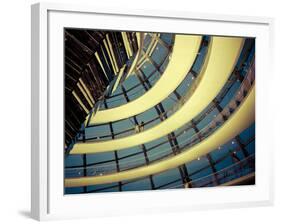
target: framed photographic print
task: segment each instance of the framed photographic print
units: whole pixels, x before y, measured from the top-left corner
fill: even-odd
[[[272,186],[272,147],[268,131],[270,122],[270,105],[266,94],[270,89],[272,36],[272,19],[234,16],[211,15],[198,13],[111,9],[102,9],[80,6],[41,3],[32,5],[32,217],[42,220],[57,218],[93,217],[108,215],[118,215],[198,209],[271,204],[273,199]]]

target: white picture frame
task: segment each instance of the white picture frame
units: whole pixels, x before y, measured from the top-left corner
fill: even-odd
[[[190,209],[201,209],[269,205],[273,203],[273,146],[268,131],[272,122],[270,111],[272,103],[268,98],[272,80],[262,74],[273,75],[271,61],[273,45],[273,19],[269,18],[208,14],[185,12],[175,12],[148,10],[104,9],[87,6],[41,3],[32,5],[32,116],[32,165],[31,174],[32,178],[31,189],[32,194],[31,203],[31,213],[33,218],[41,220],[107,216],[146,213],[184,211]],[[192,189],[188,191],[181,190],[110,193],[103,194],[63,195],[63,147],[61,143],[63,136],[61,129],[63,125],[62,101],[63,91],[62,81],[63,77],[62,36],[63,27],[72,27],[126,30],[151,31],[165,31],[183,33],[242,36],[250,36],[256,38],[256,175],[256,185],[239,187]]]

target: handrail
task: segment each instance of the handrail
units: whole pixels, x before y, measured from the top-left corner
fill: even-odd
[[[110,183],[118,182],[126,180],[126,181],[149,176],[154,174],[163,172],[177,167],[185,163],[188,163],[197,158],[205,155],[209,153],[215,149],[219,146],[232,139],[248,127],[254,121],[255,101],[255,86],[254,84],[245,100],[239,107],[233,116],[230,117],[220,129],[203,141],[198,144],[194,146],[189,150],[176,155],[171,158],[150,165],[112,174],[99,176],[78,177],[70,178],[65,178],[65,187],[87,186]]]
[[[76,143],[70,152],[70,154],[83,154],[107,152],[127,149],[134,146],[151,142],[177,130],[185,124],[189,122],[206,108],[216,97],[227,82],[235,66],[240,54],[244,42],[244,38],[232,38],[214,37],[211,43],[211,50],[208,59],[208,63],[205,63],[202,79],[195,92],[185,104],[171,116],[160,123],[150,128],[135,134],[123,138],[113,139],[105,141]],[[144,110],[152,104],[156,103],[163,95],[157,94],[158,90],[164,91],[164,89],[169,87],[165,83],[175,78],[171,75],[168,79],[168,74],[166,78],[161,84],[155,86],[154,91],[146,94],[144,96],[140,101],[133,101],[127,104],[127,107],[118,108],[121,114],[112,113],[108,116],[101,118],[101,113],[96,123],[103,122],[99,119],[109,120],[107,119],[121,119],[121,117],[127,117],[140,110]],[[148,100],[143,107],[135,107],[136,104]],[[173,85],[170,85],[170,90],[174,88]],[[114,111],[108,111],[108,115],[112,112]],[[126,112],[126,108],[131,110]],[[225,54],[221,53],[225,50]],[[178,63],[174,63],[175,67]],[[169,72],[172,72],[171,68]]]
[[[201,179],[202,177],[200,177],[193,179],[192,177],[192,180],[183,184],[183,183],[175,185],[171,185],[173,184],[183,180],[183,178],[182,177],[175,180],[168,182],[157,187],[155,190],[169,189],[188,188],[192,188],[192,187],[191,183]],[[246,177],[248,177],[250,174],[255,175],[255,171],[253,161],[250,161],[251,164],[249,166],[253,169],[251,169],[249,174],[246,173],[248,172],[242,172],[242,174],[247,174],[240,177],[238,175],[238,179]],[[89,190],[85,191],[88,193],[93,192],[102,192],[102,190],[118,187],[118,183],[116,183],[116,185],[109,186],[100,188],[95,190]],[[233,166],[234,165],[238,163],[238,162],[234,164],[232,164],[218,171],[208,175],[204,176],[203,177],[205,177],[213,174],[213,178],[215,178],[215,175],[219,172]],[[237,180],[237,177],[236,179],[225,182],[224,181],[220,179],[219,181],[220,185],[212,185],[215,186],[224,186],[233,181]],[[210,164],[202,168],[201,168],[193,172],[193,173],[197,173],[208,168],[210,168]],[[138,180],[132,180],[125,183],[122,183],[122,186],[132,182],[137,181]],[[229,157],[229,154],[232,150],[222,156],[221,158],[225,157],[227,154]],[[233,151],[237,152],[241,150],[240,147]],[[246,158],[243,158],[243,160],[248,158],[253,155],[254,158],[254,154],[252,154]],[[190,178],[194,174],[190,173],[189,173]],[[250,141],[246,144],[250,144],[251,141]],[[221,159],[218,159],[215,163],[219,160]],[[217,182],[214,183],[217,184]],[[171,187],[166,187],[169,186]]]
[[[252,87],[253,82],[255,77],[255,67],[253,63],[249,70],[246,77],[241,84],[238,93],[229,103],[227,107],[223,109],[223,111],[210,123],[206,127],[202,128],[199,132],[194,134],[184,141],[185,144],[180,148],[180,150],[184,149],[187,150],[187,148],[192,146],[199,141],[201,141],[211,135],[216,129],[222,125],[224,121],[228,119],[232,114],[230,112],[230,108],[234,112],[236,108],[238,108],[240,104],[246,98],[245,91],[248,92]],[[75,170],[79,172],[89,169],[95,169],[92,174],[107,174],[112,173],[112,169],[105,169],[108,167],[112,167],[116,168],[116,163],[111,164],[105,164],[101,166],[97,166],[93,167],[65,168],[67,170]],[[124,167],[127,169],[122,169],[122,171],[136,168],[140,165],[145,165],[144,163],[138,164],[138,161],[143,161],[143,157],[135,160],[131,160],[130,162],[126,162],[127,166]],[[159,159],[155,160],[147,165],[157,162],[172,156],[175,154],[170,153]],[[150,158],[154,156],[162,154],[164,152],[158,152],[154,154]],[[118,166],[124,168],[122,162],[118,162]],[[198,134],[202,136],[201,140],[198,138]],[[171,147],[171,149],[178,149],[175,147]],[[135,166],[130,166],[127,164],[133,164]]]
[[[168,96],[179,84],[184,79],[187,72],[191,67],[194,61],[201,43],[202,36],[195,35],[197,36],[176,35],[173,50],[173,54],[169,63],[162,76],[152,88],[140,97],[127,103],[127,104],[101,111],[98,111],[95,115],[90,118],[90,125],[105,123],[124,119],[131,116],[139,114],[156,105]],[[172,75],[175,71],[179,72],[177,76]],[[143,104],[143,106],[139,108],[139,104]],[[167,91],[162,91],[164,87]],[[189,48],[189,51],[185,50]]]
[[[250,84],[251,83],[253,82],[255,73],[253,69],[254,69],[254,65],[255,59],[253,58],[250,63],[248,67],[243,69],[244,71],[242,72],[246,71],[246,74],[245,76],[248,77],[249,75],[247,73],[250,72],[248,71],[253,72],[252,77],[249,78],[253,80],[250,80]],[[163,142],[162,142],[158,144],[156,145],[158,146],[164,144],[167,142],[168,142],[168,140]],[[231,77],[236,77],[234,73],[236,72],[234,71],[229,79],[230,80],[233,78]],[[222,98],[228,93],[224,91],[225,90],[220,91],[224,93],[221,97]],[[119,135],[119,134],[123,134],[124,132],[125,131],[121,131],[123,132],[115,133],[115,137]],[[159,119],[159,117],[157,117],[153,119],[152,122],[155,120]],[[100,136],[99,138],[103,139],[101,138],[105,137],[110,137],[108,136]],[[95,137],[93,138],[88,138],[87,140],[95,139]],[[183,133],[181,131],[181,133],[177,135],[176,137],[180,135],[181,134]],[[128,130],[130,131],[134,130],[133,128],[131,129]],[[235,81],[234,79],[232,84],[236,81],[236,79]],[[232,88],[230,87],[232,86],[228,87],[228,89]],[[248,58],[247,60],[249,60]],[[219,95],[221,95],[220,93]],[[149,151],[148,149],[147,151]],[[111,138],[111,135],[110,136]],[[173,137],[172,138],[173,140]]]
[[[176,107],[177,108],[179,107],[174,104],[173,104],[164,112],[160,112],[159,116],[155,117],[148,121],[145,121],[143,125],[145,129],[146,125],[147,125],[159,119],[161,120],[161,115],[163,119],[166,115],[168,117],[176,111]],[[135,128],[133,127],[114,134],[115,138],[117,138],[127,136],[135,132]],[[85,141],[93,140],[97,140],[97,139],[101,140],[104,138],[111,137],[111,133],[110,135],[96,136],[85,139]],[[200,68],[198,73],[200,73],[201,70],[204,64],[204,62],[206,58],[207,52],[206,53],[204,56],[204,59],[202,60]],[[194,66],[197,62],[198,59],[199,61],[199,54],[198,54],[192,66],[191,70],[193,70]],[[183,80],[179,86],[181,86],[186,80],[190,75],[190,72],[188,72],[185,79]],[[86,128],[92,128],[96,126],[105,125],[103,124],[98,124],[93,126],[89,126]],[[179,105],[180,105],[183,103],[180,100],[175,103]],[[170,97],[173,93],[172,93],[163,100],[165,100]],[[187,94],[189,90],[187,87],[186,94]],[[203,47],[198,51],[200,52],[203,48]],[[126,135],[122,135],[125,133],[126,133]],[[198,84],[199,83],[195,84],[198,85]],[[193,85],[192,83],[191,87]]]
[[[214,172],[205,176],[192,180],[184,184],[180,184],[169,188],[164,188],[166,189],[170,189],[182,187],[189,188],[195,188],[208,186],[212,183],[212,186],[218,186],[245,175],[246,175],[255,171],[255,165],[254,167],[255,159],[255,154],[252,154],[247,157],[243,159],[236,163],[230,165],[216,172]],[[247,167],[248,169],[249,167],[249,172],[245,172]]]

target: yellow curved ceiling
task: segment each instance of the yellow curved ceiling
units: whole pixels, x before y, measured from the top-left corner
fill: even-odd
[[[65,179],[65,187],[71,187],[86,186],[100,184],[104,184],[139,178],[145,177],[154,174],[178,167],[178,166],[191,161],[212,151],[225,143],[234,137],[249,126],[254,121],[255,117],[255,87],[253,86],[248,96],[244,100],[244,101],[231,117],[216,131],[211,135],[201,142],[197,144],[183,152],[177,155],[167,159],[150,165],[137,168],[112,174],[105,175],[101,176],[83,177],[75,178],[69,178]]]
[[[119,150],[131,147],[155,140],[175,130],[184,124],[187,123],[203,110],[217,95],[228,79],[237,61],[244,42],[244,38],[236,38],[214,37],[211,43],[211,50],[205,63],[200,75],[201,79],[196,89],[187,102],[178,110],[174,114],[164,121],[156,125],[151,128],[137,134],[113,140],[94,142],[76,143],[70,153],[71,154],[79,154],[96,153]]]
[[[105,110],[97,111],[95,115],[91,116],[89,124],[91,125],[110,122],[119,120],[133,116],[143,112],[156,105],[167,97],[183,80],[191,68],[199,49],[202,37],[203,36],[183,35],[176,35],[174,44],[173,49],[172,56],[168,65],[161,77],[155,85],[145,94],[134,100],[124,105],[117,107]]]

